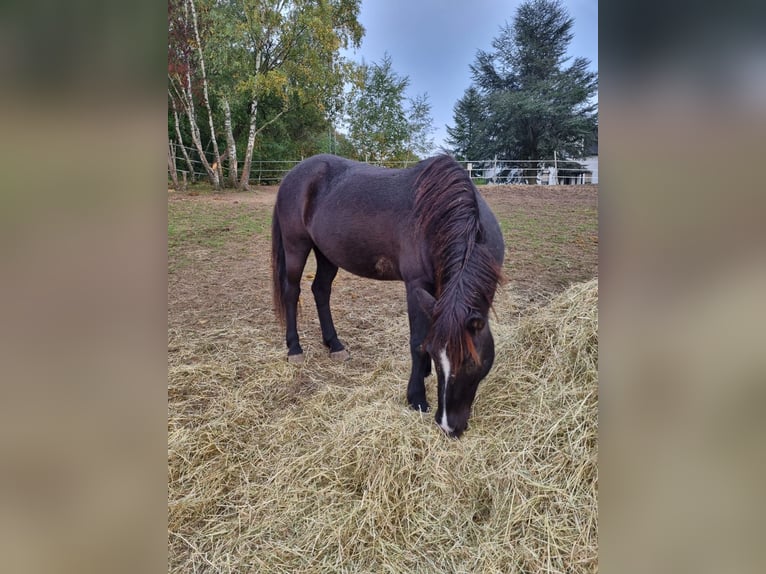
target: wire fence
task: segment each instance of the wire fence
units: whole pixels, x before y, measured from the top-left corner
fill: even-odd
[[[598,183],[598,157],[578,161],[553,159],[545,160],[513,160],[499,159],[468,161],[458,161],[468,172],[472,180],[478,185],[522,184],[545,185],[582,185]],[[259,185],[277,185],[288,171],[303,160],[266,160],[254,159],[251,163],[249,183]],[[189,162],[181,151],[182,145],[171,145],[170,153],[174,155],[176,170],[179,176],[190,183],[208,180],[208,174],[195,148],[184,146]],[[413,166],[416,161],[385,161],[381,162],[369,161],[369,164],[392,168],[404,168]],[[229,177],[228,160],[223,160],[222,172],[225,180]],[[238,173],[240,173],[244,162],[238,160]],[[215,165],[211,157],[208,164]]]

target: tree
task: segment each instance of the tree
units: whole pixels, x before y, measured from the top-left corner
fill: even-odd
[[[493,52],[479,51],[471,69],[474,81],[484,103],[484,117],[480,127],[480,155],[529,160],[549,158],[556,152],[562,157],[580,157],[593,136],[597,120],[597,104],[593,99],[597,90],[597,74],[588,70],[589,60],[577,57],[567,68],[566,50],[573,37],[572,31],[573,21],[559,0],[527,0],[518,9],[512,25],[504,25],[492,43]],[[465,97],[456,107],[454,134],[450,134],[457,149],[468,149],[476,140],[471,141],[464,129]],[[479,151],[472,147],[472,154]]]
[[[178,101],[188,119],[192,142],[196,148],[202,164],[205,169],[212,184],[218,189],[220,183],[219,174],[207,160],[202,143],[202,136],[197,119],[195,103],[195,75],[199,69],[205,84],[203,101],[208,111],[211,131],[213,124],[209,103],[206,77],[203,64],[200,68],[201,49],[199,45],[199,33],[195,9],[193,0],[168,0],[169,33],[168,68],[168,76],[170,83],[168,90],[169,96],[175,115],[175,124],[179,144],[183,145],[180,134],[180,127],[175,102]],[[215,151],[218,158],[217,145]]]
[[[426,94],[421,94],[414,97],[409,100],[408,120],[409,130],[409,141],[407,147],[407,151],[412,158],[418,158],[428,155],[433,148],[434,142],[431,136],[434,130],[431,114],[431,105]]]
[[[199,29],[197,14],[194,0],[187,0],[189,11],[191,15],[192,27],[198,55],[198,63],[202,84],[203,104],[207,112],[209,126],[214,154],[214,165],[211,175],[214,187],[218,189],[221,183],[222,175],[221,157],[215,135],[215,130],[212,110],[209,95],[209,85],[206,70],[205,61]]]
[[[455,126],[446,128],[449,137],[446,142],[453,147],[453,151],[457,157],[466,160],[473,160],[480,159],[483,155],[483,128],[485,102],[478,90],[472,85],[465,92],[463,97],[457,103],[454,108],[454,114]]]
[[[229,160],[229,177],[241,188],[248,188],[251,166],[259,137],[268,129],[279,124],[292,114],[291,125],[302,124],[323,130],[337,108],[352,65],[340,55],[340,49],[359,45],[364,31],[358,20],[361,0],[169,0],[169,65],[170,95],[185,113],[193,142],[211,181],[215,184],[221,169],[221,159]],[[207,110],[207,126],[199,126],[196,115],[195,100]],[[244,146],[244,160],[241,172],[237,173],[237,150]],[[205,156],[208,145],[212,146],[215,162],[211,165]],[[226,144],[226,153],[220,154],[218,150],[219,139]]]
[[[251,60],[250,75],[239,87],[249,95],[249,128],[240,188],[247,188],[256,134],[258,129],[258,112],[261,101],[267,97],[278,98],[282,107],[269,118],[263,118],[260,129],[280,118],[295,101],[311,100],[323,107],[328,106],[333,98],[340,96],[347,69],[339,55],[339,48],[359,45],[364,30],[357,20],[361,0],[316,1],[312,0],[242,0],[246,25],[244,39],[246,50]]]
[[[394,71],[390,56],[386,53],[380,63],[362,64],[359,69],[359,78],[350,92],[347,109],[348,137],[354,147],[359,158],[368,161],[410,160],[421,154],[428,153],[433,145],[430,135],[433,131],[427,94],[408,100],[409,107],[405,110],[405,92],[409,84],[409,78],[398,74]]]

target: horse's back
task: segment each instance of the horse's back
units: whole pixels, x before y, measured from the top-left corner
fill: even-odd
[[[414,240],[413,219],[414,184],[418,170],[381,168],[326,154],[311,157],[299,164],[284,177],[278,194],[276,210],[280,218],[289,220],[288,228],[298,229],[334,264],[355,274],[376,279],[391,280],[402,280],[403,246],[411,245]]]
[[[332,173],[334,165],[338,164],[337,160],[343,160],[330,155],[317,155],[302,161],[290,170],[284,177],[280,184],[277,196],[277,206],[281,215],[293,208],[301,206],[302,200],[326,179]]]
[[[319,201],[331,184],[332,178],[346,169],[348,161],[336,156],[324,154],[311,157],[299,163],[286,174],[281,183],[277,195],[275,207],[275,217],[279,218],[281,226],[287,236],[305,236],[308,232],[308,225]]]
[[[426,160],[408,169],[392,169],[377,167],[332,155],[323,154],[308,158],[289,171],[280,186],[276,207],[283,229],[296,238],[307,239],[336,265],[358,275],[378,279],[405,279],[428,271],[416,229],[415,198],[418,177],[431,160]],[[496,218],[479,192],[475,188],[484,240],[493,256],[501,266],[504,256],[504,244],[501,230]]]
[[[304,160],[287,173],[279,187],[278,200],[280,207],[287,207],[288,202],[294,205],[301,199],[322,203],[331,203],[335,209],[347,205],[352,208],[363,208],[381,211],[400,208],[404,204],[410,207],[416,173],[413,169],[393,169],[378,167],[328,154],[320,154]]]

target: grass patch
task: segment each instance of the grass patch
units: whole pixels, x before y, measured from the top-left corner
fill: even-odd
[[[185,193],[191,196],[207,196],[215,194],[220,194],[221,190],[217,190],[207,181],[199,181],[194,183],[188,184]],[[173,185],[169,180],[168,185],[169,190]]]
[[[239,204],[220,204],[208,201],[184,200],[176,200],[168,203],[168,249],[171,271],[188,264],[189,260],[185,255],[185,251],[201,248],[219,252],[232,243],[238,243],[245,247],[249,238],[254,235],[267,236],[270,232],[271,212],[265,208]]]
[[[560,211],[547,210],[521,211],[506,213],[499,219],[505,240],[508,254],[504,266],[507,276],[513,280],[519,277],[544,277],[547,282],[563,287],[592,277],[593,269],[597,263],[598,227],[596,210]]]

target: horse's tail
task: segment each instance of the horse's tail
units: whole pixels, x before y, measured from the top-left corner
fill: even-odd
[[[272,283],[273,305],[275,314],[278,320],[284,325],[285,320],[285,307],[283,297],[283,287],[286,281],[286,270],[285,253],[277,209],[275,205],[272,220],[272,255],[271,259],[272,275]]]

